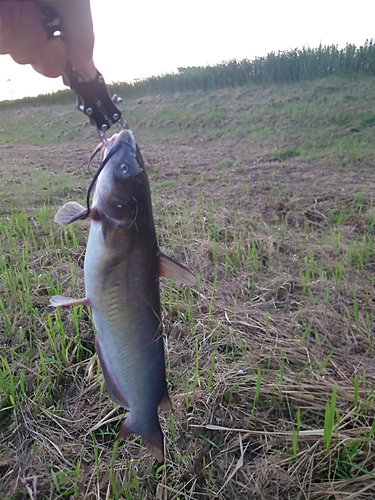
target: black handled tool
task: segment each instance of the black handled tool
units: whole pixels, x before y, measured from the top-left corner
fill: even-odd
[[[86,80],[72,65],[68,60],[63,76],[64,83],[72,89],[76,95],[77,99],[77,108],[90,118],[91,123],[97,127],[100,138],[105,141],[105,132],[114,124],[120,121],[121,125],[125,128],[127,128],[120,109],[115,105],[122,100],[115,95],[111,97],[102,75],[98,70],[94,80]],[[36,0],[41,10],[43,25],[49,39],[58,36],[63,38],[63,34],[58,13],[55,8],[46,4],[41,0]]]
[[[122,114],[120,110],[116,105],[114,101],[118,96],[111,97],[102,75],[98,70],[95,80],[85,80],[79,72],[68,61],[65,71],[66,81],[77,96],[77,108],[90,118],[90,120],[98,129],[99,133],[104,133],[114,124],[122,120]]]

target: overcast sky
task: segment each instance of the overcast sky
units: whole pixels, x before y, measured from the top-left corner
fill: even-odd
[[[347,43],[363,44],[367,38],[375,38],[375,0],[359,0],[350,3],[343,0],[318,0],[312,1],[282,0],[233,0],[226,2],[218,0],[192,0],[188,1],[170,0],[91,0],[92,10],[96,40],[94,58],[96,65],[107,81],[127,81],[175,71],[180,67],[214,64],[234,58],[241,59],[265,55],[269,52],[305,46],[316,47],[321,43],[325,45],[335,44],[342,48]],[[60,79],[48,79],[37,74],[29,66],[19,66],[7,56],[0,56],[0,100],[40,94],[64,88]]]

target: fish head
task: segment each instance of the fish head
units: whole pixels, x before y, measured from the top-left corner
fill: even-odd
[[[104,154],[104,161],[107,156],[112,155],[100,174],[98,179],[94,197],[94,204],[99,205],[107,216],[120,220],[124,220],[134,217],[134,212],[137,208],[137,200],[135,196],[137,192],[137,187],[140,183],[143,170],[140,164],[140,158],[137,153],[137,148],[135,140],[130,130],[123,130],[110,138],[105,147]]]

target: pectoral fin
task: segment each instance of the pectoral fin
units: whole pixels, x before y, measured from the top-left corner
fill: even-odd
[[[77,220],[87,218],[87,209],[78,203],[76,202],[69,202],[59,209],[54,218],[54,222],[55,222],[61,225],[67,225]]]
[[[186,267],[181,264],[175,260],[159,251],[158,255],[159,257],[159,276],[168,278],[176,280],[181,282],[187,285],[194,286],[197,281],[195,277],[191,271]]]
[[[50,305],[54,307],[61,307],[59,306],[65,307],[77,305],[82,305],[89,306],[89,302],[87,298],[79,299],[75,299],[58,295],[59,296],[53,296],[50,300]]]

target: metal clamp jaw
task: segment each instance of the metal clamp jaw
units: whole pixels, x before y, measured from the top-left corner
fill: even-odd
[[[116,94],[111,98],[104,80],[102,74],[97,71],[96,79],[88,81],[84,79],[82,75],[68,62],[64,72],[69,85],[76,95],[77,99],[77,108],[84,113],[97,128],[101,140],[105,142],[105,132],[115,123],[120,122],[125,129],[126,126],[125,122],[122,117],[122,113],[115,103],[122,101]]]

